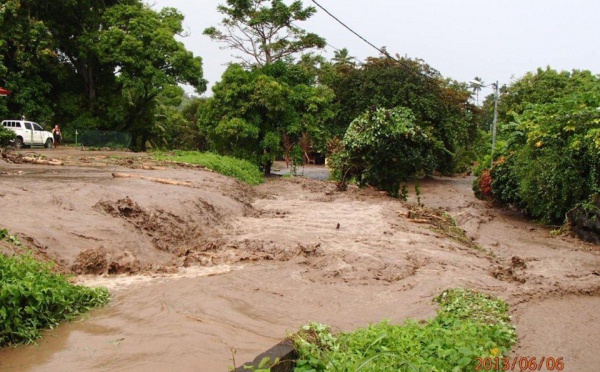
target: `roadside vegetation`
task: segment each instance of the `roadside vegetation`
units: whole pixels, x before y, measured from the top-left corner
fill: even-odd
[[[436,317],[426,322],[407,321],[404,325],[394,325],[386,321],[348,333],[333,335],[327,326],[314,323],[304,327],[293,337],[299,356],[295,372],[312,371],[466,371],[475,369],[478,358],[506,356],[516,341],[515,328],[511,325],[507,304],[500,299],[466,289],[453,289],[445,291],[433,300],[440,306]]]
[[[224,175],[235,178],[250,185],[256,185],[264,182],[264,178],[258,167],[250,162],[232,157],[194,151],[175,151],[171,153],[158,152],[153,154],[156,160],[176,162],[199,165]]]
[[[7,129],[2,126],[0,126],[0,151],[4,148],[10,145],[12,141],[16,138],[16,134],[12,131]]]
[[[104,288],[90,288],[71,284],[65,276],[52,271],[53,264],[38,262],[30,254],[23,255],[7,256],[0,253],[0,347],[30,343],[39,338],[41,330],[54,328],[62,321],[69,320],[82,315],[93,308],[106,304],[109,300],[109,291]],[[0,233],[0,239],[9,244],[22,244],[4,228]]]
[[[499,98],[498,142],[493,162],[489,155],[483,159],[473,187],[477,196],[521,211],[533,218],[549,224],[562,224],[569,211],[579,207],[584,221],[570,220],[574,224],[581,223],[589,225],[586,229],[596,233],[600,239],[600,226],[592,221],[585,221],[589,213],[589,219],[600,217],[600,204],[597,200],[600,193],[600,77],[588,71],[559,72],[547,67],[528,74],[503,89]]]
[[[296,362],[295,372],[345,371],[471,371],[476,369],[478,362],[487,357],[501,359],[509,353],[516,340],[515,328],[511,323],[507,304],[502,300],[492,296],[466,289],[457,288],[444,291],[433,300],[439,305],[437,316],[431,320],[418,322],[410,320],[403,324],[395,325],[386,320],[352,332],[333,334],[328,326],[316,323],[307,324],[291,337],[299,356]],[[262,370],[268,371],[269,362],[264,360]]]

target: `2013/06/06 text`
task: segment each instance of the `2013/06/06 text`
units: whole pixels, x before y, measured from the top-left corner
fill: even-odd
[[[552,357],[500,357],[477,357],[476,371],[543,371],[560,371],[564,370],[565,366],[563,357],[556,358]]]

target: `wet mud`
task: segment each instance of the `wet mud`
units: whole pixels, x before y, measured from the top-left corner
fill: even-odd
[[[513,355],[563,357],[568,371],[594,371],[599,364],[594,346],[600,341],[597,311],[600,299],[600,256],[597,247],[566,236],[558,236],[512,212],[494,209],[473,197],[470,177],[421,179],[421,201],[426,208],[415,207],[415,194],[406,203],[390,198],[377,190],[352,188],[340,194],[331,183],[300,178],[271,180],[253,189],[216,174],[201,169],[149,163],[148,159],[138,157],[101,167],[66,164],[61,167],[1,163],[1,225],[35,241],[34,249],[57,261],[66,271],[78,273],[77,282],[110,287],[114,299],[109,306],[90,314],[84,321],[68,323],[46,333],[39,345],[0,350],[0,371],[146,371],[151,370],[220,371],[250,360],[308,321],[318,321],[346,331],[385,319],[400,323],[407,319],[425,319],[436,314],[431,299],[445,289],[460,286],[497,294],[509,302],[520,340]],[[173,180],[187,185],[157,183],[147,179],[115,179],[110,174],[115,171]],[[80,153],[64,154],[74,160]],[[456,223],[449,226],[446,215]]]

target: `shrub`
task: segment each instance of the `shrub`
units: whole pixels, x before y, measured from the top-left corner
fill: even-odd
[[[503,301],[491,296],[465,289],[453,289],[445,291],[434,300],[440,305],[437,316],[424,324],[409,321],[402,325],[393,325],[386,321],[349,333],[341,333],[334,336],[326,326],[314,323],[304,327],[293,337],[299,356],[295,371],[377,371],[468,371],[475,370],[477,358],[506,356],[517,339],[514,328],[510,323],[507,304]]]
[[[3,148],[11,144],[12,140],[13,142],[16,137],[16,133],[14,131],[7,129],[3,126],[0,125],[0,148]]]
[[[600,105],[600,77],[587,71],[560,72],[547,69],[526,76],[505,89],[501,98],[500,118],[511,123],[501,123],[497,154],[502,155],[490,171],[493,199],[500,204],[515,206],[534,218],[546,223],[564,223],[566,213],[580,203],[585,203],[592,195],[600,192]],[[486,176],[483,172],[476,184],[481,184]],[[475,187],[476,195],[482,192]]]
[[[477,198],[482,199],[489,200],[493,200],[492,183],[492,179],[489,170],[485,169],[481,173],[479,177],[474,180],[473,185],[473,189]]]
[[[368,184],[387,191],[393,196],[398,196],[400,184],[416,173],[433,171],[436,163],[433,151],[437,145],[426,132],[416,124],[414,117],[410,109],[402,107],[391,109],[378,108],[372,107],[351,123],[343,139],[343,149],[332,156],[331,163],[334,175],[338,175],[343,184],[349,177],[355,177],[361,185]]]
[[[533,217],[547,223],[562,223],[565,218],[565,214],[578,203],[587,200],[594,189],[590,189],[587,180],[590,175],[590,169],[565,151],[556,147],[543,149],[526,149],[519,154],[514,167],[514,171],[519,179],[519,187],[518,192],[528,213]],[[600,178],[596,177],[596,182],[600,182]]]
[[[0,347],[15,344],[30,343],[40,337],[40,329],[56,327],[61,321],[74,318],[97,306],[101,306],[108,302],[109,296],[108,290],[104,288],[90,288],[71,284],[63,275],[56,274],[51,271],[52,265],[47,263],[40,263],[29,255],[8,257],[0,254]]]
[[[519,209],[523,209],[526,207],[520,195],[519,188],[519,179],[515,171],[515,157],[511,155],[504,157],[500,157],[498,161],[495,162],[491,171],[486,170],[489,176],[490,188],[490,197],[492,197],[503,205],[512,206]],[[481,179],[485,178],[482,173]]]
[[[167,160],[200,165],[207,168],[224,175],[235,178],[250,185],[256,185],[263,182],[264,178],[258,167],[248,161],[227,156],[223,156],[210,153],[204,153],[193,151],[175,151],[172,155],[164,153],[155,153],[154,156],[157,160]]]

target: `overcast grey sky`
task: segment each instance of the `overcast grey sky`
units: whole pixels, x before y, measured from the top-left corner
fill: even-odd
[[[376,46],[385,46],[390,53],[424,60],[444,76],[466,82],[479,75],[488,84],[497,80],[503,85],[539,67],[549,66],[559,70],[587,69],[600,74],[600,1],[596,0],[346,0],[316,0],[323,6]],[[190,35],[182,40],[187,48],[203,58],[205,76],[211,86],[219,80],[233,51],[219,49],[219,45],[201,34],[206,27],[217,25],[223,17],[216,10],[217,5],[225,0],[150,0],[157,11],[164,7],[175,7],[186,16],[184,26]],[[378,52],[337,23],[320,9],[309,21],[300,23],[305,29],[325,37],[328,43],[338,48],[348,48],[351,55],[362,61],[369,56],[377,56]],[[322,53],[329,58],[333,55],[333,49],[328,48]],[[304,5],[315,5],[309,0],[304,0]]]

